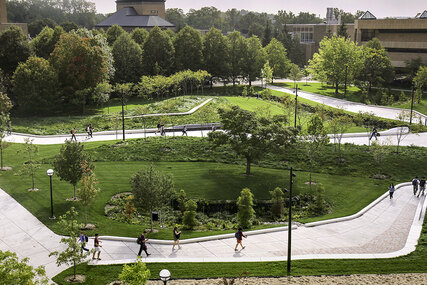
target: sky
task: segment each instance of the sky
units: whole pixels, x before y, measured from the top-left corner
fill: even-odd
[[[404,1],[400,0],[206,0],[202,1],[192,0],[166,0],[166,8],[180,8],[187,12],[190,8],[197,9],[207,6],[213,6],[223,11],[233,8],[242,9],[259,12],[277,13],[278,10],[285,10],[295,12],[293,13],[306,12],[314,13],[324,18],[326,15],[326,7],[338,8],[348,12],[354,13],[358,10],[364,11],[368,10],[378,18],[391,17],[413,17],[417,14],[427,10],[427,0],[408,0]],[[96,3],[98,13],[111,13],[116,11],[115,0],[89,0]]]

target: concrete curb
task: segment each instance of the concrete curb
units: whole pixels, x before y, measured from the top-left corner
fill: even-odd
[[[220,235],[203,237],[195,238],[180,240],[180,244],[186,244],[202,242],[217,240],[226,239],[235,237],[235,233],[231,233],[229,234],[224,234]],[[283,231],[288,231],[288,226],[283,227],[278,227],[258,230],[245,232],[245,235],[250,236],[261,234],[276,232]],[[136,242],[137,237],[133,238],[126,237],[106,236],[101,236],[100,239],[105,240],[115,241],[128,242]],[[150,244],[173,245],[174,241],[172,240],[159,240],[149,239],[148,245]],[[298,228],[296,225],[293,225],[292,228],[294,230]]]
[[[327,220],[315,222],[304,224],[305,227],[312,227],[329,224],[335,223],[352,220],[357,218],[363,215],[372,208],[387,197],[389,196],[389,195],[388,191],[364,208],[357,213],[349,216],[338,218]],[[411,185],[411,182],[404,182],[406,183],[402,183],[395,186],[396,190],[397,190],[402,187],[409,186]]]

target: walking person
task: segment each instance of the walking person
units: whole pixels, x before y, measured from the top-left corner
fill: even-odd
[[[166,134],[165,131],[164,125],[161,125],[161,136],[164,136]]]
[[[99,239],[99,234],[97,233],[95,234],[94,245],[94,250],[92,259],[95,260],[95,259],[100,260],[101,260],[100,255],[101,251],[101,247],[103,247],[99,244],[102,243]],[[97,258],[95,258],[95,255],[97,252],[98,254]]]
[[[187,127],[185,124],[182,130],[182,136],[185,136],[183,135],[188,136],[187,131]]]
[[[88,251],[90,250],[85,247],[85,246],[88,241],[88,237],[81,232],[80,233],[79,240],[81,244],[82,253],[84,249],[84,251]]]
[[[159,122],[157,125],[157,129],[155,133],[156,135],[159,131],[160,134],[161,129],[161,125]]]
[[[212,123],[211,131],[214,132],[216,131],[216,126],[213,124]]]
[[[152,255],[147,252],[147,248],[146,243],[148,240],[146,237],[147,233],[144,229],[144,232],[138,237],[137,242],[139,245],[140,243],[140,248],[138,253],[138,257],[139,255],[140,257],[143,250],[145,252],[147,257],[150,255]]]
[[[425,195],[426,179],[425,175],[421,180],[420,178],[419,185],[420,187],[419,192],[417,197],[420,197],[420,193],[422,195]],[[422,194],[421,193],[422,191]]]
[[[90,126],[89,124],[86,128],[87,136],[88,139],[91,135],[90,134]]]
[[[181,231],[179,231],[177,226],[175,226],[173,230],[173,234],[174,240],[172,251],[173,249],[174,251],[175,245],[178,245],[178,249],[181,249],[181,247],[179,243]]]
[[[77,142],[77,141],[75,133],[75,126],[71,131],[72,137],[71,135],[71,140],[72,142],[74,138],[75,142]]]
[[[238,251],[238,248],[237,250],[239,243],[241,247],[243,250],[245,247],[244,245],[243,247],[242,241],[242,237],[247,238],[247,236],[243,234],[242,229],[243,228],[239,228],[237,232],[235,233],[235,237],[237,241],[235,248],[235,251]]]
[[[378,132],[376,128],[374,127],[370,137],[369,140],[373,140],[372,139],[374,136],[377,141]]]
[[[93,129],[92,124],[89,124],[89,127],[90,137],[93,138]]]
[[[7,135],[10,136],[11,134],[11,125],[10,121],[8,121],[7,126]]]
[[[391,200],[393,197],[393,195],[395,191],[395,187],[393,183],[391,183],[388,188],[389,190],[389,194]]]
[[[413,190],[414,195],[416,195],[417,191],[418,191],[418,187],[419,183],[418,177],[416,177],[412,180]]]

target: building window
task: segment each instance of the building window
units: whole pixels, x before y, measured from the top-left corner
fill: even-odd
[[[158,14],[158,10],[152,10],[151,9],[150,14],[153,14],[157,15]]]
[[[362,42],[366,42],[372,40],[375,36],[375,30],[361,30],[361,40]]]

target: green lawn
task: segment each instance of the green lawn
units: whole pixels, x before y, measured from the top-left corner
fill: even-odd
[[[386,274],[409,273],[427,273],[427,267],[425,261],[427,257],[427,220],[426,218],[419,242],[416,249],[413,253],[402,257],[386,259],[359,259],[315,260],[298,260],[292,261],[292,276],[317,275],[339,275],[362,274]],[[148,263],[147,266],[150,270],[152,279],[158,279],[160,270],[166,268],[170,270],[173,279],[206,278],[221,278],[225,277],[230,278],[237,278],[241,273],[244,277],[246,271],[249,276],[262,277],[273,277],[286,276],[286,262],[239,262],[237,263]],[[118,276],[122,269],[122,265],[100,266],[90,266],[86,264],[81,264],[77,270],[78,274],[85,274],[87,278],[86,284],[90,285],[107,284],[118,279]],[[65,276],[72,275],[72,269],[71,268],[62,272],[52,279],[58,284],[69,284],[64,281]]]

